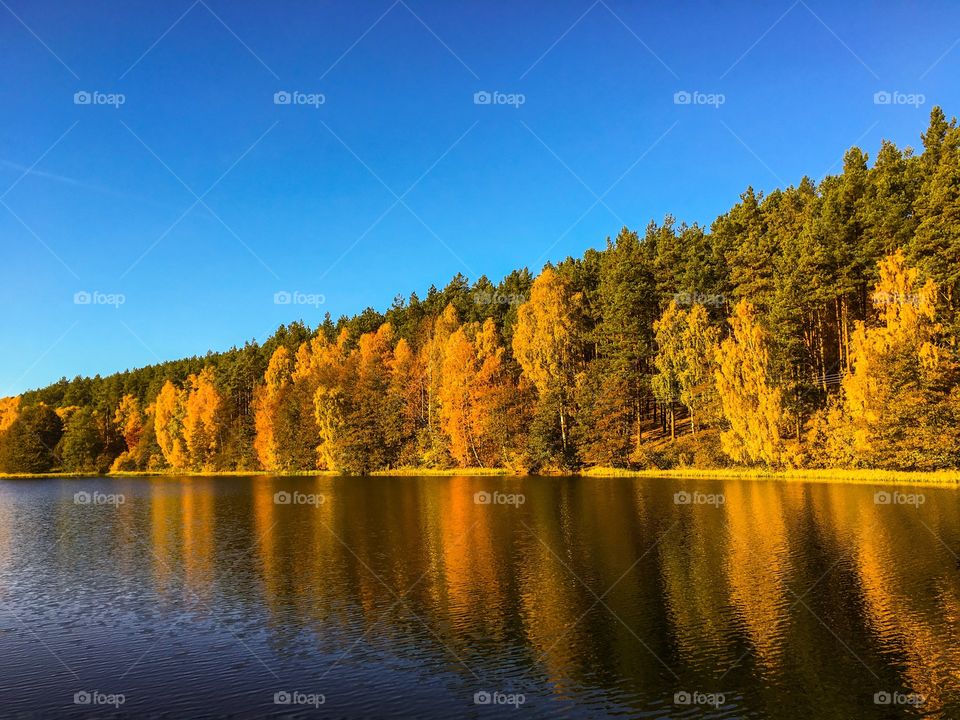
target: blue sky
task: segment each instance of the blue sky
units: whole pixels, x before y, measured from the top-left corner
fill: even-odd
[[[960,6],[953,2],[894,2],[646,3],[617,1],[470,2],[391,0],[258,3],[220,0],[141,2],[0,1],[0,303],[0,396],[69,376],[111,372],[267,337],[279,323],[386,307],[395,295],[444,285],[454,273],[493,278],[600,246],[624,224],[639,229],[666,214],[705,224],[732,205],[748,184],[763,190],[836,171],[844,150],[857,143],[873,156],[882,138],[917,147],[932,104],[958,114]],[[301,292],[312,304],[276,304],[277,292]],[[291,104],[275,104],[277,92],[300,93]],[[474,102],[477,92],[500,93],[489,105]],[[900,93],[890,105],[873,100],[882,91]],[[691,103],[675,103],[677,93],[690,93]]]

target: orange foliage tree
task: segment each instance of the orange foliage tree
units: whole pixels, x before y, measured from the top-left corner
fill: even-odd
[[[184,469],[188,467],[188,454],[183,430],[184,424],[186,393],[176,387],[171,381],[167,379],[155,401],[155,431],[158,444],[165,459],[169,466],[175,469]]]

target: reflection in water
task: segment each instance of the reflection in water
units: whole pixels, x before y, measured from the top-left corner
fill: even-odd
[[[781,641],[791,618],[787,611],[793,602],[789,591],[793,570],[791,563],[786,514],[789,510],[783,488],[755,483],[732,484],[728,489],[724,508],[728,525],[728,549],[723,577],[729,582],[731,599],[747,636],[760,673],[768,675],[778,675],[786,648]]]
[[[960,621],[960,585],[953,552],[960,549],[960,522],[954,490],[925,488],[921,507],[875,505],[872,487],[720,481],[684,482],[686,490],[723,495],[723,504],[676,504],[677,481],[645,479],[343,478],[276,478],[257,477],[50,481],[0,484],[0,689],[13,711],[83,715],[69,701],[86,686],[126,692],[125,712],[257,716],[292,710],[273,705],[273,694],[285,688],[324,693],[329,716],[471,716],[504,709],[474,705],[474,693],[484,690],[525,693],[524,711],[536,716],[673,715],[732,717],[956,717],[960,711],[960,651],[954,642]],[[125,502],[115,506],[77,506],[74,491],[122,492]],[[920,707],[874,705],[875,692],[921,693],[926,702]],[[724,694],[720,708],[673,704],[680,691]],[[476,504],[475,492],[494,489],[524,498],[520,505]]]
[[[960,690],[960,649],[955,642],[960,621],[960,605],[957,584],[942,572],[947,549],[942,543],[942,537],[956,537],[956,506],[952,503],[921,510],[906,506],[882,507],[883,512],[865,516],[855,527],[856,543],[854,552],[869,632],[876,637],[884,653],[892,663],[902,666],[902,687],[925,696],[924,708],[930,712],[942,710],[951,697],[955,698]],[[919,534],[907,531],[918,524],[926,525],[925,532]],[[905,552],[912,556],[910,563],[903,561]]]

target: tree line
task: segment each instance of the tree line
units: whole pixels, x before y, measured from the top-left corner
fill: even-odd
[[[568,471],[590,466],[662,468],[676,466],[862,467],[925,470],[960,467],[960,127],[934,107],[918,153],[884,141],[873,162],[857,147],[845,153],[842,173],[761,194],[748,187],[736,205],[706,228],[668,218],[639,233],[625,228],[602,249],[546,266],[536,277],[523,268],[497,283],[457,276],[442,290],[400,297],[383,313],[371,309],[311,328],[299,322],[280,327],[266,342],[111,375],[65,380],[0,401],[0,472],[183,470],[335,471],[357,473],[399,468],[504,467],[517,472]]]

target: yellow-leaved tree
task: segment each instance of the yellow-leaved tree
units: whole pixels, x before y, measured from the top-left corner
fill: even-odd
[[[439,389],[441,427],[448,439],[450,454],[461,467],[471,465],[482,466],[477,449],[474,429],[471,422],[471,405],[473,398],[473,386],[477,373],[477,362],[473,343],[468,336],[468,332],[476,330],[475,326],[468,325],[458,329],[448,338],[444,348],[444,358],[442,366],[442,382]]]
[[[175,469],[187,469],[189,459],[183,429],[183,424],[185,413],[186,393],[175,386],[171,381],[167,379],[155,401],[155,432],[158,444],[168,465]]]
[[[412,466],[418,463],[417,444],[417,433],[426,423],[426,395],[423,380],[423,371],[417,355],[415,355],[406,339],[400,338],[394,349],[387,399],[387,404],[393,419],[389,426],[390,442],[398,447],[398,466]]]
[[[940,341],[942,329],[936,318],[937,286],[931,278],[921,286],[917,269],[907,266],[903,251],[899,250],[879,263],[880,277],[871,299],[878,318],[876,326],[857,321],[851,340],[850,371],[843,379],[841,401],[828,409],[820,439],[828,462],[833,464],[922,470],[949,466],[956,461],[958,438],[955,398],[951,398],[949,390],[957,381],[957,368],[953,349]]]
[[[188,376],[183,422],[183,435],[187,450],[189,466],[194,470],[215,470],[217,453],[222,443],[222,419],[221,415],[223,402],[216,385],[213,367],[207,366],[198,374]]]
[[[321,469],[338,470],[343,466],[342,455],[342,445],[346,404],[344,384],[347,380],[354,377],[355,355],[348,352],[349,334],[345,328],[340,334],[336,343],[327,343],[321,348],[317,348],[313,356],[316,381],[316,388],[313,395],[314,421],[317,428],[317,464]]]
[[[518,392],[507,370],[504,359],[506,350],[503,346],[496,324],[491,318],[487,318],[477,333],[474,342],[477,371],[471,386],[471,404],[469,418],[482,467],[507,464],[522,435],[522,422]]]
[[[12,425],[19,415],[20,399],[19,395],[0,399],[0,433],[4,432]]]
[[[780,388],[768,377],[769,359],[769,339],[766,331],[759,322],[754,305],[742,299],[736,306],[729,320],[732,334],[721,343],[716,352],[715,383],[727,427],[720,435],[722,451],[736,462],[779,465],[784,462],[786,454],[779,427],[783,417],[783,405]]]
[[[440,393],[443,382],[443,367],[447,341],[460,325],[456,309],[453,305],[449,303],[441,314],[434,320],[425,340],[421,344],[419,351],[419,364],[421,369],[424,400],[426,431],[420,439],[419,445],[420,463],[429,467],[447,466],[450,461],[446,438],[441,428]]]
[[[713,403],[713,380],[712,373],[718,333],[716,328],[710,325],[708,313],[703,305],[696,304],[688,311],[678,307],[672,300],[659,320],[653,323],[658,350],[654,363],[659,373],[652,378],[651,385],[655,396],[667,407],[670,418],[671,438],[676,435],[675,406],[677,400],[688,409],[691,431],[696,432],[698,418],[702,420]]]
[[[293,363],[290,352],[286,347],[280,346],[273,353],[264,376],[264,383],[255,388],[253,401],[255,433],[254,446],[258,459],[265,470],[274,471],[282,469],[280,459],[276,428],[279,414],[283,399],[290,384],[293,370]]]
[[[489,467],[503,462],[508,440],[517,434],[510,416],[511,402],[515,392],[503,364],[504,351],[494,321],[488,318],[483,324],[471,323],[456,330],[448,339],[446,344],[440,393],[440,409],[443,430],[449,440],[450,455],[461,466]]]
[[[140,460],[140,446],[146,418],[140,402],[136,396],[126,393],[122,398],[114,414],[114,423],[119,430],[124,440],[126,448],[114,461],[111,467],[111,471],[134,470],[139,468]]]
[[[550,405],[559,423],[562,454],[566,457],[571,450],[570,443],[571,398],[576,376],[579,344],[578,325],[580,297],[572,292],[567,281],[552,268],[546,267],[531,286],[530,299],[519,307],[512,343],[514,356],[522,368],[524,375],[536,388],[540,403]]]
[[[317,413],[318,399],[339,388],[344,376],[344,362],[349,335],[344,329],[334,343],[321,333],[298,349],[296,367],[294,374],[291,403],[295,410],[290,416],[290,422],[300,428],[289,455],[296,458],[292,463],[320,469],[336,469],[334,445],[336,441],[336,419],[333,414],[322,419]]]

